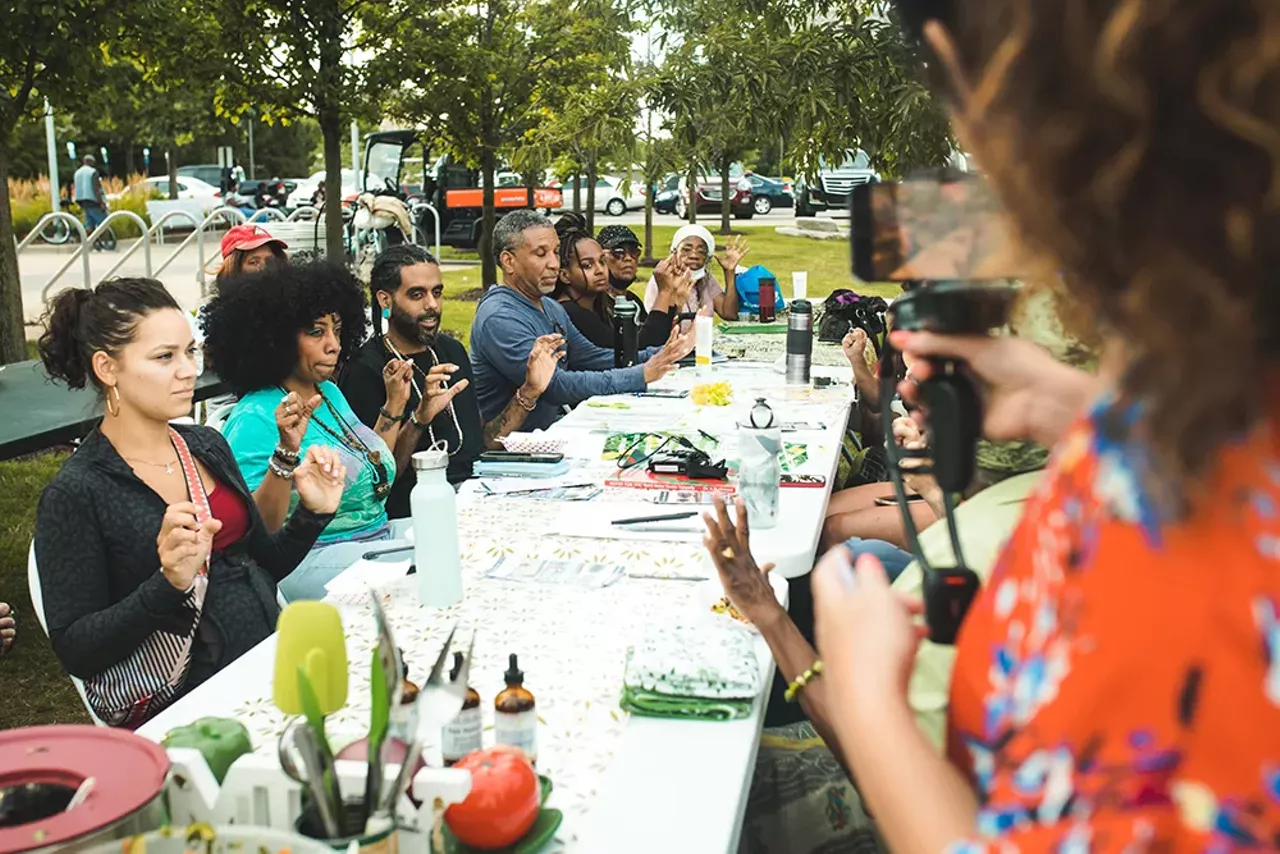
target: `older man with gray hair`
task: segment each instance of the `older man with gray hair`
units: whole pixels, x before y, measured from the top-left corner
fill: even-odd
[[[675,368],[676,363],[693,349],[693,333],[675,331],[664,346],[639,353],[641,364],[626,368],[614,368],[614,351],[593,345],[574,327],[563,307],[551,298],[560,270],[557,234],[550,220],[534,210],[517,210],[506,215],[496,225],[490,242],[502,272],[502,284],[490,287],[479,303],[470,336],[472,371],[483,419],[490,420],[513,399],[529,413],[523,425],[526,430],[547,428],[561,416],[565,406],[574,406],[592,396],[642,391]],[[566,354],[541,399],[522,402],[519,393],[530,351],[540,336],[558,334],[564,336]]]

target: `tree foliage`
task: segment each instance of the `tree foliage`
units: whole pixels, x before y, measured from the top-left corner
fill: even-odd
[[[375,80],[389,92],[389,112],[399,120],[435,135],[438,147],[481,173],[484,192],[481,249],[484,286],[497,282],[496,264],[488,243],[495,219],[493,194],[498,163],[525,145],[543,122],[569,109],[579,114],[591,97],[573,103],[566,94],[574,89],[585,93],[599,77],[601,58],[618,39],[624,19],[612,0],[534,0],[525,4],[504,0],[478,0],[474,3],[442,6],[419,5],[401,14],[384,7],[369,7],[363,18],[365,31],[379,33],[386,48],[380,52]],[[539,158],[537,146],[545,153],[563,136],[551,133],[539,140],[525,162]]]
[[[0,26],[5,36],[0,42],[0,364],[21,360],[26,356],[23,309],[8,190],[9,159],[15,128],[21,120],[33,118],[42,108],[46,98],[55,104],[73,102],[91,90],[102,65],[100,46],[127,27],[133,17],[152,7],[154,0],[8,0],[0,13]]]

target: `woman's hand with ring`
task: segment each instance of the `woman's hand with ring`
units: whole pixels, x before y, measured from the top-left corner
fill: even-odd
[[[299,450],[313,412],[322,402],[321,396],[317,394],[308,401],[304,403],[295,392],[288,392],[275,410],[276,425],[278,430],[280,447],[295,453]]]

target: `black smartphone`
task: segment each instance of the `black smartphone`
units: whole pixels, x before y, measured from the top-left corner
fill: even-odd
[[[554,464],[562,461],[565,456],[560,453],[523,453],[504,451],[485,451],[479,456],[479,460],[485,462],[510,462]]]
[[[976,174],[954,172],[943,178],[920,178],[855,186],[851,195],[851,234],[853,275],[865,282],[934,282],[983,281],[1024,278],[1028,271],[1009,236],[1000,206],[987,182]]]

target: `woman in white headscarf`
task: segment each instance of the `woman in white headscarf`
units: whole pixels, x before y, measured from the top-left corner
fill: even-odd
[[[658,264],[646,289],[644,303],[647,310],[695,313],[707,306],[713,307],[716,314],[727,321],[738,318],[738,296],[735,285],[736,270],[741,259],[748,251],[747,241],[740,235],[734,236],[720,253],[716,254],[715,238],[704,226],[689,224],[678,229],[672,239],[670,256]],[[713,256],[725,276],[726,286],[721,286],[710,269],[709,261]],[[678,274],[688,271],[688,277]]]

